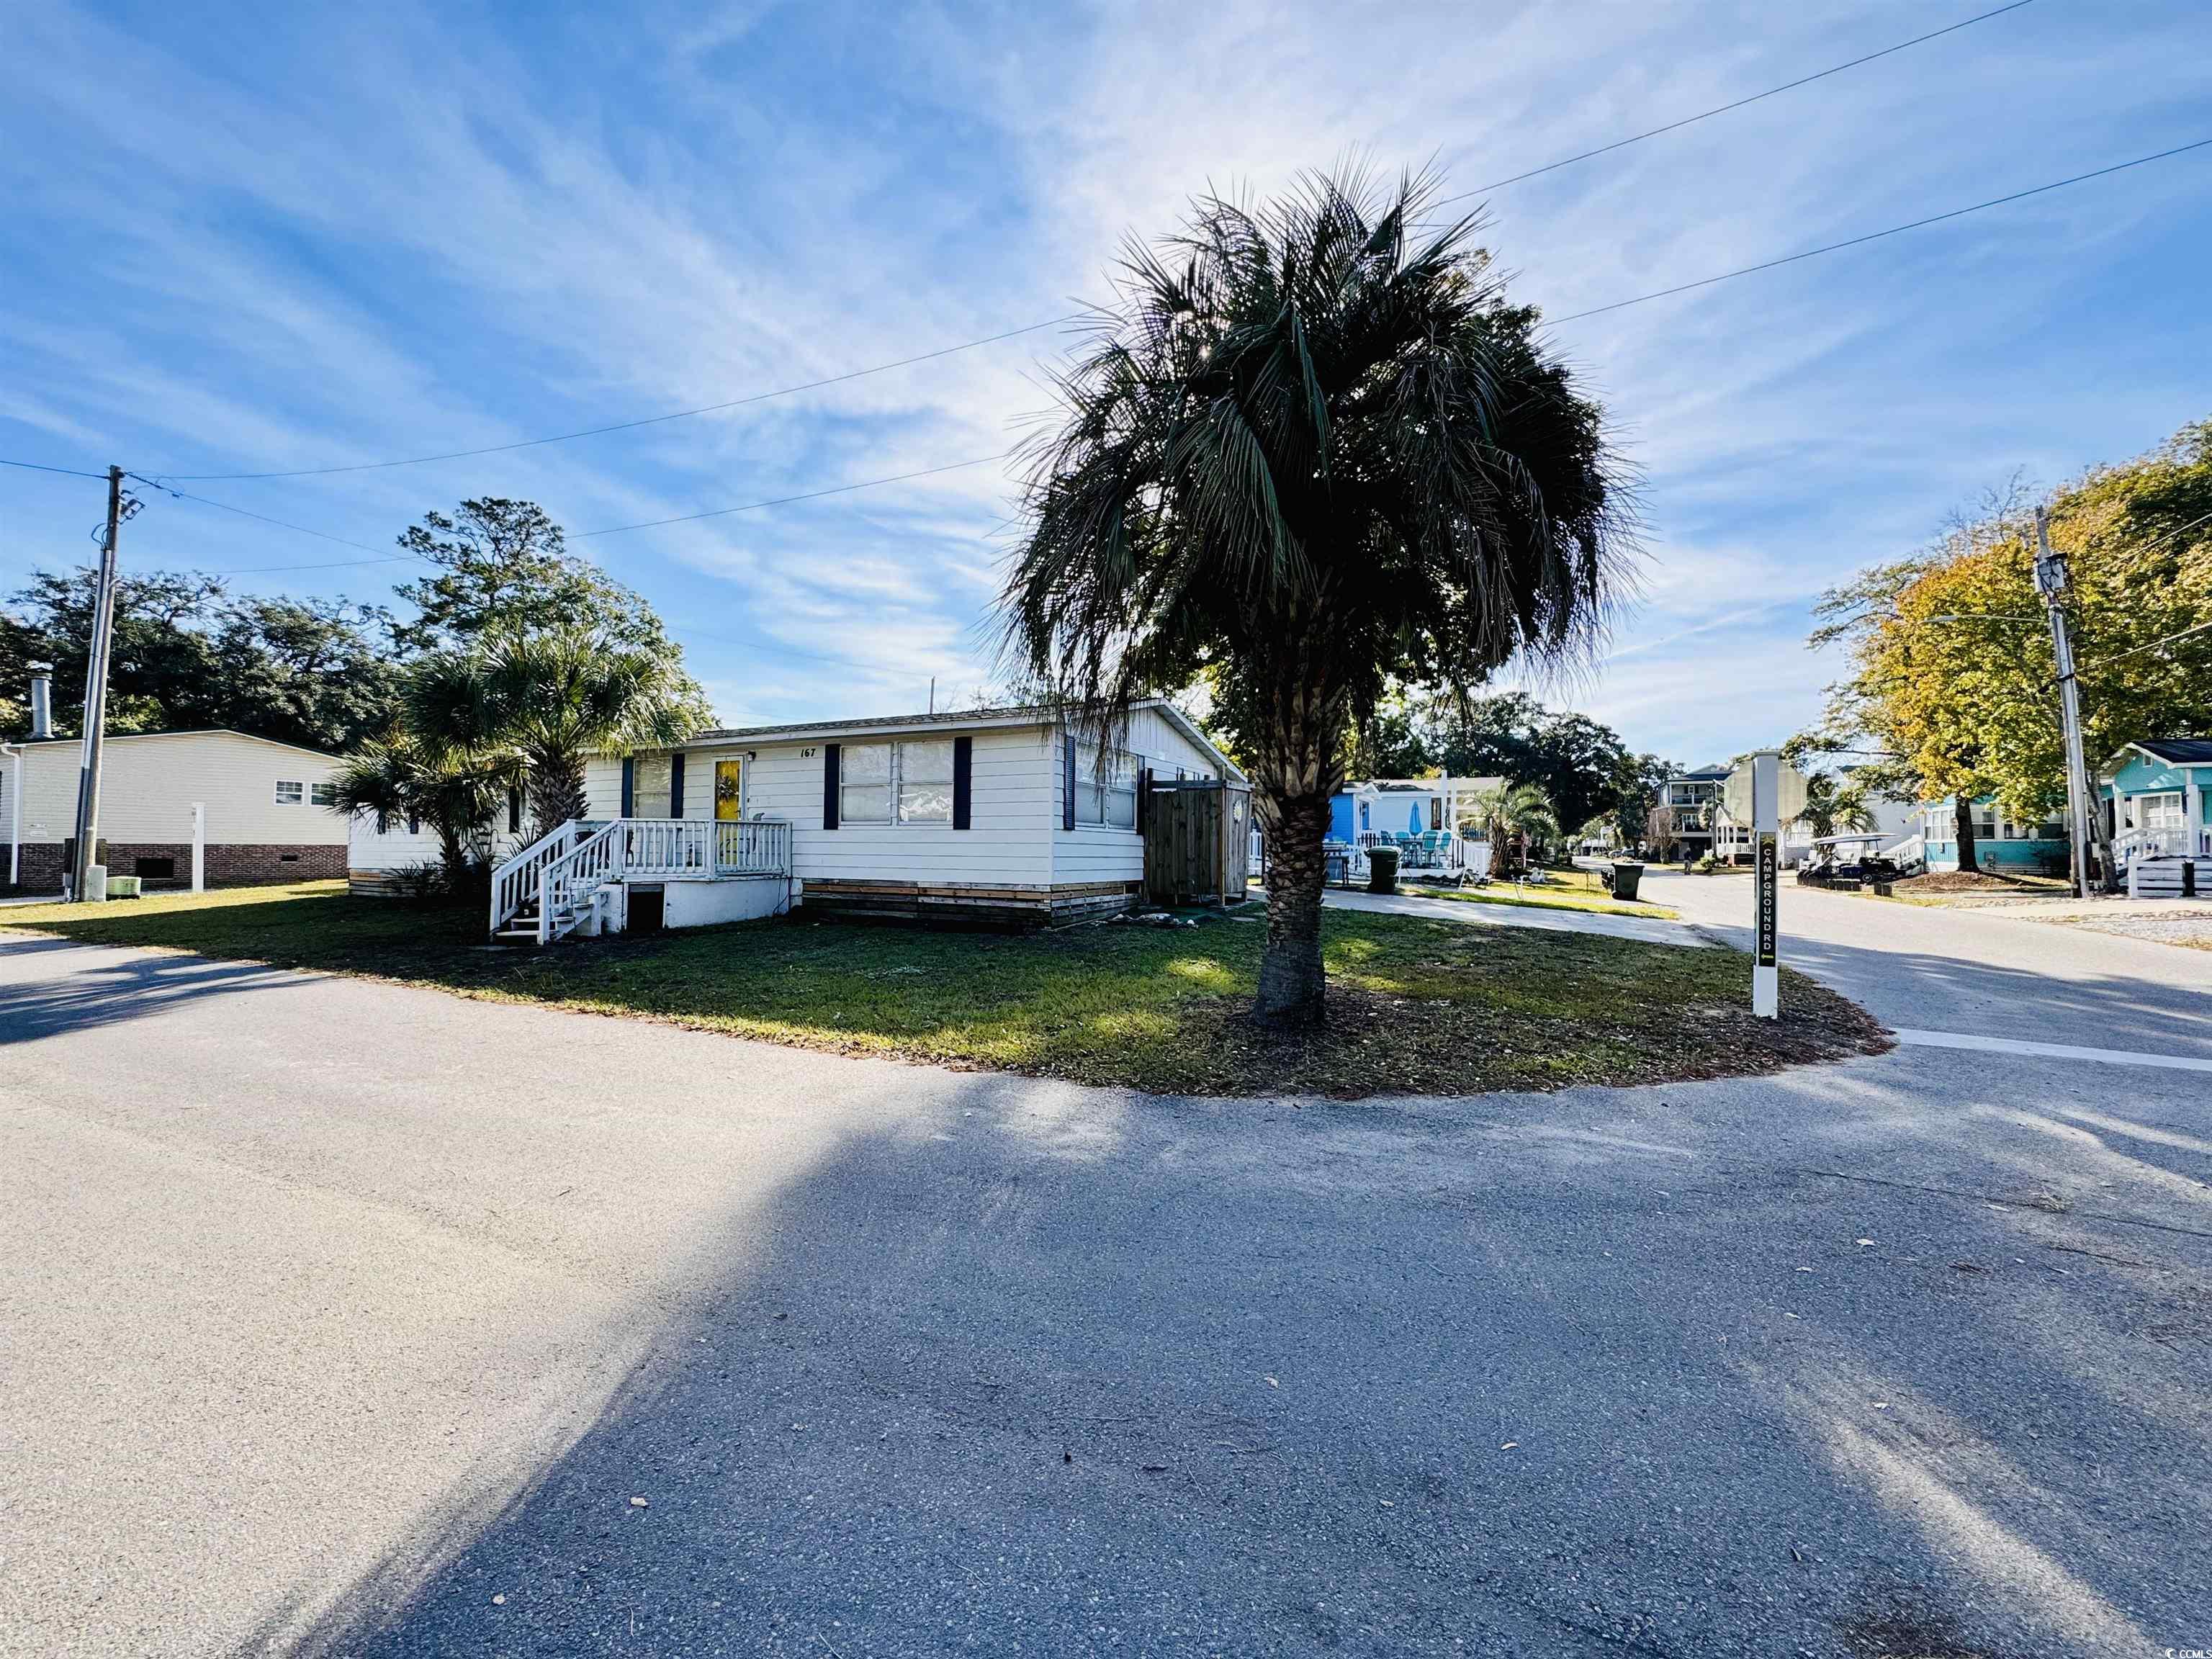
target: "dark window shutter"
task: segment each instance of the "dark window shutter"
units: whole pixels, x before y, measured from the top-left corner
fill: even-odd
[[[1062,829],[1072,831],[1076,826],[1076,790],[1077,771],[1076,760],[1077,738],[1071,734],[1064,737],[1062,761]]]
[[[510,787],[507,793],[507,825],[509,833],[518,833],[521,827],[522,791],[518,787]]]
[[[835,744],[824,744],[824,787],[823,816],[823,829],[834,830],[839,827],[839,781],[841,745]]]
[[[952,828],[957,830],[967,830],[971,828],[972,797],[973,738],[969,736],[956,736],[953,740],[952,763],[953,775]]]
[[[685,756],[681,750],[672,756],[670,817],[680,819],[684,816],[684,795]]]
[[[1152,770],[1148,767],[1140,769],[1138,775],[1135,803],[1135,830],[1141,835],[1147,830],[1150,812],[1149,799],[1152,788]]]
[[[620,801],[620,816],[626,818],[635,816],[635,759],[631,757],[624,757],[622,768]]]

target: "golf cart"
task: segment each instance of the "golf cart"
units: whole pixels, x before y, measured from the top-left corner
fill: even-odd
[[[1798,869],[1796,878],[1800,884],[1843,890],[1857,890],[1869,884],[1881,893],[1902,873],[1897,863],[1879,856],[1875,849],[1892,836],[1881,833],[1836,836],[1814,839],[1812,855]]]

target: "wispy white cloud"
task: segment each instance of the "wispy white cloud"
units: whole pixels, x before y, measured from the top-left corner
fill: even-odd
[[[228,23],[149,18],[126,30],[88,9],[40,8],[12,21],[0,83],[0,200],[16,234],[0,307],[0,440],[189,471],[310,465],[502,442],[806,380],[1045,318],[1103,295],[1121,235],[1171,225],[1194,190],[1282,188],[1294,170],[1359,154],[1385,169],[1436,161],[1462,189],[1930,27],[1927,6],[1618,8],[1569,26],[1546,6],[1283,10],[1247,0],[1203,9],[644,7],[527,27],[409,7]],[[2019,463],[2049,478],[2145,446],[2200,408],[2208,325],[2191,289],[2208,241],[2202,170],[2144,173],[1891,243],[1555,329],[1644,471],[1653,547],[1643,608],[1577,700],[1644,746],[1686,757],[1729,752],[1811,714],[1829,668],[1802,649],[1802,605],[1859,563],[1897,551]],[[2191,7],[2174,0],[2092,16],[2042,6],[1636,149],[1492,193],[1492,239],[1520,293],[1559,315],[2199,135]],[[988,678],[977,620],[995,585],[1012,493],[1004,469],[985,468],[839,499],[581,544],[686,626],[716,698],[763,717],[901,706],[929,678]],[[578,530],[669,516],[995,453],[1048,402],[1048,334],[784,400],[579,443],[414,470],[207,489],[377,547],[427,507],[480,492],[534,496]],[[132,526],[137,556],[237,568],[330,549],[167,502]],[[82,515],[40,490],[9,519],[11,568],[77,552]],[[392,575],[380,568],[296,579],[364,592]]]

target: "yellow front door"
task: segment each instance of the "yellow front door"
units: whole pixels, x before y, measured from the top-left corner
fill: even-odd
[[[742,762],[735,759],[717,760],[714,769],[714,817],[720,821],[737,821],[742,818]]]

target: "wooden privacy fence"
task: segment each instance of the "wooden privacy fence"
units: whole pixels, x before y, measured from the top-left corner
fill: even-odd
[[[1242,902],[1250,874],[1250,791],[1248,786],[1217,780],[1159,780],[1147,774],[1139,779],[1139,809],[1144,839],[1145,896],[1152,905]]]

